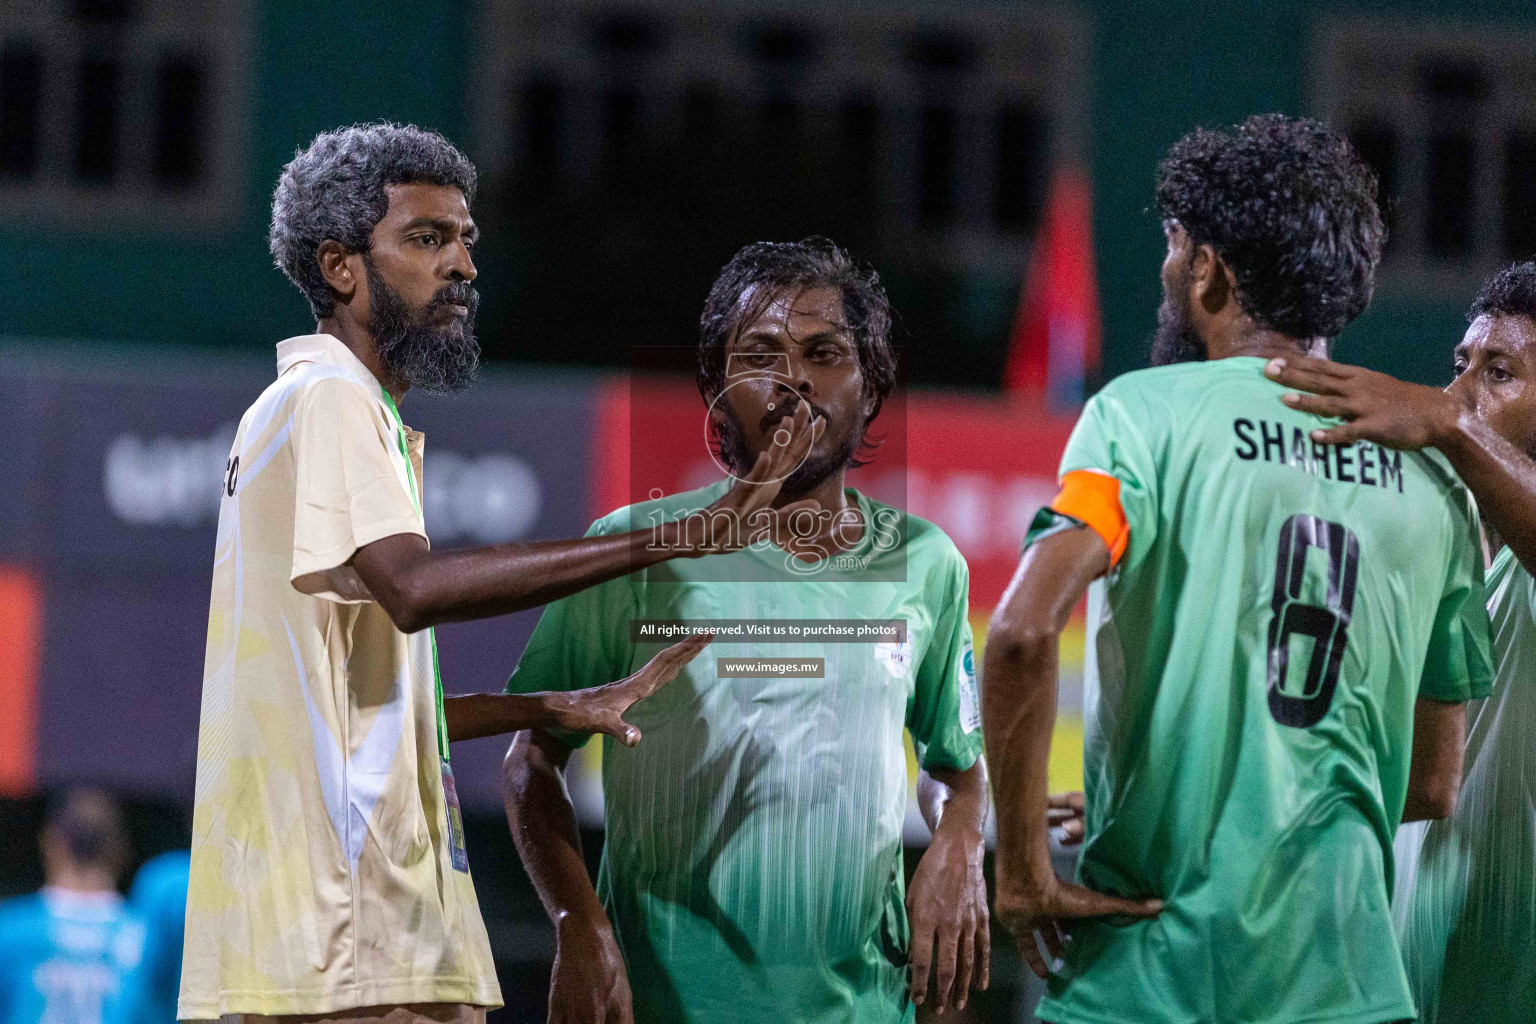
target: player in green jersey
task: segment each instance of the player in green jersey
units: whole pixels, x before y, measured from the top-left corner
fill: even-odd
[[[1401,866],[1393,907],[1411,987],[1425,1024],[1472,1024],[1529,1019],[1536,1010],[1536,756],[1536,583],[1529,568],[1536,565],[1536,263],[1509,266],[1488,281],[1471,306],[1468,329],[1455,351],[1455,380],[1443,391],[1332,363],[1293,358],[1271,366],[1273,379],[1316,394],[1289,398],[1289,404],[1347,420],[1329,434],[1410,449],[1432,446],[1444,454],[1477,499],[1496,557],[1487,584],[1495,673],[1491,696],[1472,709],[1460,800],[1449,819],[1400,829],[1397,845]]]
[[[1088,403],[1062,460],[1063,492],[1037,519],[1018,571],[993,617],[983,677],[986,743],[997,771],[998,871],[996,910],[1039,973],[1047,973],[1034,936],[1062,961],[1036,1014],[1052,1022],[1391,1022],[1415,1015],[1389,917],[1393,835],[1402,816],[1442,816],[1454,801],[1464,701],[1487,692],[1488,668],[1477,531],[1467,494],[1441,458],[1365,445],[1322,445],[1309,437],[1325,420],[1287,408],[1262,368],[1273,356],[1318,353],[1368,302],[1383,234],[1372,176],[1340,136],[1317,122],[1267,115],[1222,132],[1198,131],[1177,142],[1159,169],[1157,197],[1168,241],[1154,360],[1169,364],[1119,377]],[[1090,596],[1085,689],[1086,832],[1077,885],[1056,878],[1047,853],[1046,763],[1055,705],[1057,636],[1084,591]]]
[[[725,632],[669,686],[630,715],[648,741],[635,749],[603,744],[606,843],[596,892],[588,878],[560,772],[583,737],[546,732],[520,735],[509,752],[503,781],[508,819],[526,866],[557,928],[557,954],[550,992],[550,1021],[890,1024],[914,1019],[914,1002],[964,1007],[970,987],[986,987],[989,956],[982,836],[987,800],[968,608],[968,570],[955,545],[935,526],[845,487],[845,476],[896,378],[886,299],[878,279],[825,240],[747,246],[722,270],[702,314],[698,377],[723,464],[739,474],[770,441],[777,416],[809,404],[825,425],[807,459],[781,485],[783,501],[815,499],[825,515],[815,529],[714,559],[673,561],[556,602],[546,609],[508,686],[512,692],[576,688],[614,666],[642,663],[659,644],[630,633],[636,620],[902,620],[907,634],[891,641],[803,643],[735,640]],[[694,516],[727,487],[725,482],[621,509],[594,523],[593,536]],[[918,794],[934,837],[905,893],[901,837],[908,789],[903,730],[910,730],[923,771]],[[815,676],[725,678],[724,658],[820,659]]]

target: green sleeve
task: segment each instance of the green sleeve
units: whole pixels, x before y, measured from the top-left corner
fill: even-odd
[[[629,624],[635,605],[633,579],[621,577],[562,598],[546,607],[506,687],[506,693],[577,690],[610,683],[629,675],[632,646],[629,642]],[[589,740],[589,734],[550,732],[575,748]],[[610,524],[606,518],[593,524],[586,536],[606,535]]]
[[[1437,610],[1419,688],[1419,696],[1450,703],[1459,703],[1488,696],[1491,688],[1492,672],[1489,633],[1490,629],[1485,598],[1482,554],[1478,538],[1477,516],[1472,512],[1464,519],[1458,517],[1446,585]]]
[[[1070,529],[1086,528],[1086,524],[1074,517],[1059,512],[1047,506],[1039,509],[1031,521],[1021,548],[1026,550],[1033,544],[1045,538]]]
[[[930,592],[930,598],[943,609],[935,621],[933,635],[916,670],[914,691],[908,707],[907,723],[920,764],[924,769],[949,768],[963,771],[971,767],[983,751],[971,628],[968,619],[968,568],[957,550],[953,551],[948,574],[937,592]]]
[[[1081,469],[1111,475],[1120,482],[1119,501],[1130,531],[1129,544],[1121,565],[1134,563],[1150,548],[1157,535],[1157,476],[1154,449],[1148,438],[1156,435],[1159,412],[1115,382],[1088,402],[1071,435],[1061,461],[1059,477]],[[1024,547],[1061,529],[1083,525],[1075,519],[1047,508],[1031,525]]]

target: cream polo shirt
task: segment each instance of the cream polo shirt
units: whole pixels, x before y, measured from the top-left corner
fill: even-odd
[[[365,1006],[436,1002],[501,1005],[493,961],[466,860],[453,854],[458,811],[445,800],[432,631],[403,635],[347,563],[359,548],[389,535],[425,533],[419,502],[423,435],[405,429],[376,379],[341,342],[325,334],[292,338],[278,345],[278,378],[243,415],[226,469],[216,545],[202,701],[185,949],[178,1017],[213,1019],[227,1013],[312,1014]]]

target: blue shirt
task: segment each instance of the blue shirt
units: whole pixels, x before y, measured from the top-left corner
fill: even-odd
[[[129,896],[130,907],[143,919],[146,931],[144,962],[145,989],[141,1015],[142,1024],[172,1024],[177,1018],[176,1009],[181,970],[190,859],[190,850],[177,850],[160,855],[145,863],[136,875]]]
[[[0,1024],[133,1024],[141,993],[144,938],[144,926],[118,893],[80,893],[46,887],[38,893],[0,903]]]

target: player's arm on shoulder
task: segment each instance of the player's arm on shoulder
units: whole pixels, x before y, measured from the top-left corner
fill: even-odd
[[[1401,381],[1379,372],[1299,355],[1270,361],[1264,370],[1271,379],[1304,392],[1282,396],[1286,405],[1302,411],[1345,420],[1343,424],[1314,432],[1314,440],[1326,443],[1350,443],[1363,439],[1393,448],[1412,450],[1431,446],[1441,452],[1476,498],[1484,518],[1528,570],[1536,570],[1536,460],[1494,430],[1477,413],[1444,390]]]
[[[632,1020],[631,994],[622,956],[610,922],[587,873],[575,816],[563,775],[573,749],[560,739],[538,731],[523,731],[515,735],[502,766],[502,793],[508,824],[524,866],[556,930],[557,948],[549,995],[549,1021],[587,1022]]]
[[[1454,812],[1462,779],[1466,726],[1466,705],[1421,697],[1416,702],[1408,789],[1402,820],[1406,822],[1447,818]]]

